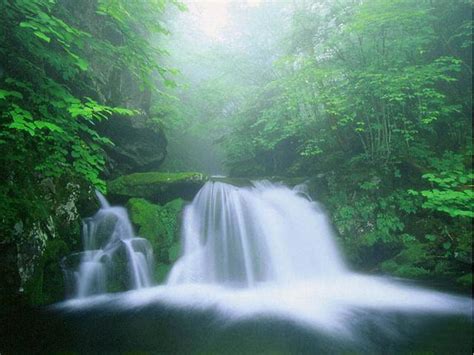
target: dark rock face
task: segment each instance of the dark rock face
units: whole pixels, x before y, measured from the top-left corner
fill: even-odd
[[[0,301],[2,305],[9,305],[15,303],[15,298],[18,297],[18,291],[20,287],[20,278],[17,267],[17,246],[13,243],[0,243],[0,280],[3,280],[0,284]]]
[[[107,173],[110,177],[114,177],[125,174],[129,174],[133,172],[140,172],[157,170],[164,160],[167,153],[166,148],[167,144],[167,140],[162,129],[154,125],[150,127],[150,118],[144,115],[132,117],[114,117],[100,124],[99,130],[102,135],[112,140],[115,146],[109,146],[105,148],[108,157],[107,162]]]

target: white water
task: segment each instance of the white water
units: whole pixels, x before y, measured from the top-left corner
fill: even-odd
[[[153,256],[151,246],[147,240],[134,235],[132,226],[125,209],[121,207],[111,207],[103,195],[97,193],[102,208],[92,217],[85,220],[83,226],[83,238],[84,252],[71,256],[79,259],[79,264],[66,269],[66,273],[70,275],[68,279],[72,281],[73,297],[82,298],[96,294],[106,293],[113,282],[117,288],[117,279],[121,280],[120,286],[130,289],[138,289],[151,286],[152,282],[151,272],[153,263]],[[129,275],[117,275],[117,272],[125,272]],[[119,267],[125,267],[125,271]]]
[[[331,228],[326,216],[316,203],[309,200],[305,190],[299,187],[292,190],[284,186],[257,182],[253,188],[240,188],[217,182],[210,182],[205,185],[184,212],[183,231],[183,254],[173,267],[166,285],[149,288],[113,296],[102,296],[65,303],[69,307],[83,307],[88,305],[107,304],[114,307],[133,310],[148,304],[163,304],[187,309],[205,309],[218,312],[224,321],[231,322],[262,315],[282,317],[322,330],[350,336],[352,320],[362,312],[399,312],[413,314],[454,314],[471,316],[471,299],[423,289],[387,278],[361,275],[348,270],[339,254]]]
[[[254,188],[239,188],[218,182],[205,185],[184,212],[184,229],[183,234],[184,254],[174,266],[168,280],[168,284],[203,283],[211,283],[229,286],[234,285],[254,287],[262,283],[270,283],[283,284],[315,278],[332,278],[347,271],[335,245],[330,226],[325,215],[319,209],[316,203],[301,197],[294,191],[282,186],[275,186],[268,183],[257,183]]]

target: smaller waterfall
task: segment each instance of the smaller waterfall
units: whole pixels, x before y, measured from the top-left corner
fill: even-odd
[[[85,219],[83,223],[83,241],[84,251],[70,255],[63,260],[63,267],[70,292],[73,297],[81,298],[110,291],[117,291],[129,289],[139,289],[153,285],[152,279],[153,255],[151,245],[146,239],[135,236],[125,208],[110,205],[102,194],[97,193],[101,206],[100,210],[92,217]]]

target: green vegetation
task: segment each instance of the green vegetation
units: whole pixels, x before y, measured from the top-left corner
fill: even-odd
[[[408,277],[457,279],[466,286],[471,272],[471,226],[473,214],[471,117],[472,111],[471,2],[466,0],[436,1],[392,0],[350,1],[309,0],[290,3],[264,2],[257,6],[248,6],[242,3],[229,5],[232,20],[222,31],[222,41],[212,41],[196,33],[191,18],[191,29],[176,23],[172,59],[181,64],[188,89],[177,92],[182,104],[175,104],[172,117],[180,120],[179,133],[170,132],[170,145],[173,149],[174,136],[182,139],[184,133],[216,142],[230,174],[237,177],[273,176],[306,176],[311,178],[310,191],[328,208],[350,262],[358,268]],[[200,59],[191,67],[185,63],[190,57]]]
[[[184,204],[183,199],[175,199],[162,206],[153,204],[142,198],[133,198],[128,201],[127,205],[132,223],[137,227],[137,234],[149,240],[152,246],[155,258],[157,263],[155,269],[155,280],[160,282],[163,281],[173,262],[177,260],[180,250],[180,239],[179,234],[180,230],[181,214]]]
[[[142,197],[152,201],[163,203],[178,197],[188,196],[192,197],[203,185],[209,178],[205,175],[200,173],[190,172],[171,173],[161,172],[147,172],[145,173],[137,173],[121,176],[114,180],[108,182],[107,184],[109,195],[120,200],[124,198],[137,197]]]
[[[36,283],[34,275],[41,275],[42,259],[50,240],[61,238],[72,249],[78,248],[80,219],[78,209],[82,214],[91,211],[91,192],[95,188],[104,191],[105,185],[103,178],[108,157],[103,149],[114,144],[106,135],[101,134],[100,128],[109,118],[120,121],[121,117],[146,114],[151,100],[159,94],[158,83],[168,83],[173,72],[159,63],[164,51],[151,42],[168,33],[160,20],[165,9],[171,1],[161,0],[135,2],[102,0],[94,1],[71,1],[13,0],[0,2],[2,17],[0,24],[0,160],[1,167],[0,204],[0,244],[7,253],[13,253],[18,275],[10,283],[2,284],[2,295],[11,294],[14,299],[18,291],[31,289],[29,282]],[[160,124],[149,115],[150,126]]]
[[[2,278],[0,293],[5,302],[49,303],[62,298],[60,258],[80,249],[80,220],[97,209],[93,190],[105,191],[113,203],[127,204],[138,233],[151,241],[158,259],[157,274],[161,280],[178,254],[177,228],[183,199],[189,200],[209,178],[244,186],[252,179],[272,176],[291,185],[308,179],[310,192],[328,208],[345,254],[356,268],[406,277],[444,279],[469,288],[472,283],[472,251],[471,232],[474,196],[472,178],[472,2],[468,0],[336,0],[262,1],[251,4],[244,1],[228,2],[228,17],[219,34],[207,35],[196,18],[196,3],[191,2],[189,11],[177,0],[126,1],[122,0],[0,0],[0,179],[0,267]],[[226,174],[232,179],[210,178],[212,174]]]

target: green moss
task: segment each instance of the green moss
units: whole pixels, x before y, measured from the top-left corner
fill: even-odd
[[[154,277],[155,275],[155,280],[159,283],[163,283],[166,279],[172,266],[171,264],[157,263],[156,267],[155,268],[155,272]]]
[[[159,246],[164,245],[169,246],[177,239],[177,235],[179,223],[178,219],[183,207],[184,203],[183,199],[177,199],[170,202],[163,206],[151,203],[144,199],[140,198],[131,198],[127,204],[130,214],[130,218],[132,222],[137,228],[137,234],[149,240],[152,245]]]
[[[148,172],[144,173],[136,173],[120,177],[107,183],[107,188],[109,196],[114,197],[120,201],[121,198],[139,197],[147,199],[154,202],[160,202],[169,201],[179,197],[188,198],[193,196],[208,179],[206,175],[194,172],[171,173],[161,172]]]
[[[199,182],[203,181],[207,181],[207,177],[201,173],[191,172],[174,173],[162,172],[148,172],[144,173],[136,173],[122,176],[110,182],[110,189],[119,188],[134,187],[144,185],[156,185],[154,184],[163,185],[172,184],[180,182],[196,181]]]
[[[137,234],[149,240],[151,244],[155,247],[166,243],[167,236],[168,238],[166,227],[161,219],[160,206],[151,203],[141,198],[131,198],[127,205],[132,223],[137,227]]]
[[[473,285],[473,278],[472,273],[468,273],[456,279],[456,282],[461,285],[467,287],[471,288]]]
[[[154,204],[142,198],[133,198],[128,201],[127,205],[130,214],[130,218],[136,229],[138,235],[148,240],[152,246],[157,264],[155,272],[155,280],[159,282],[163,281],[170,268],[172,263],[176,261],[180,252],[180,244],[179,231],[181,212],[184,206],[184,201],[181,199],[175,199],[162,206],[157,204]]]
[[[168,250],[169,254],[169,261],[173,263],[179,258],[181,250],[181,244],[178,242],[173,243]]]

